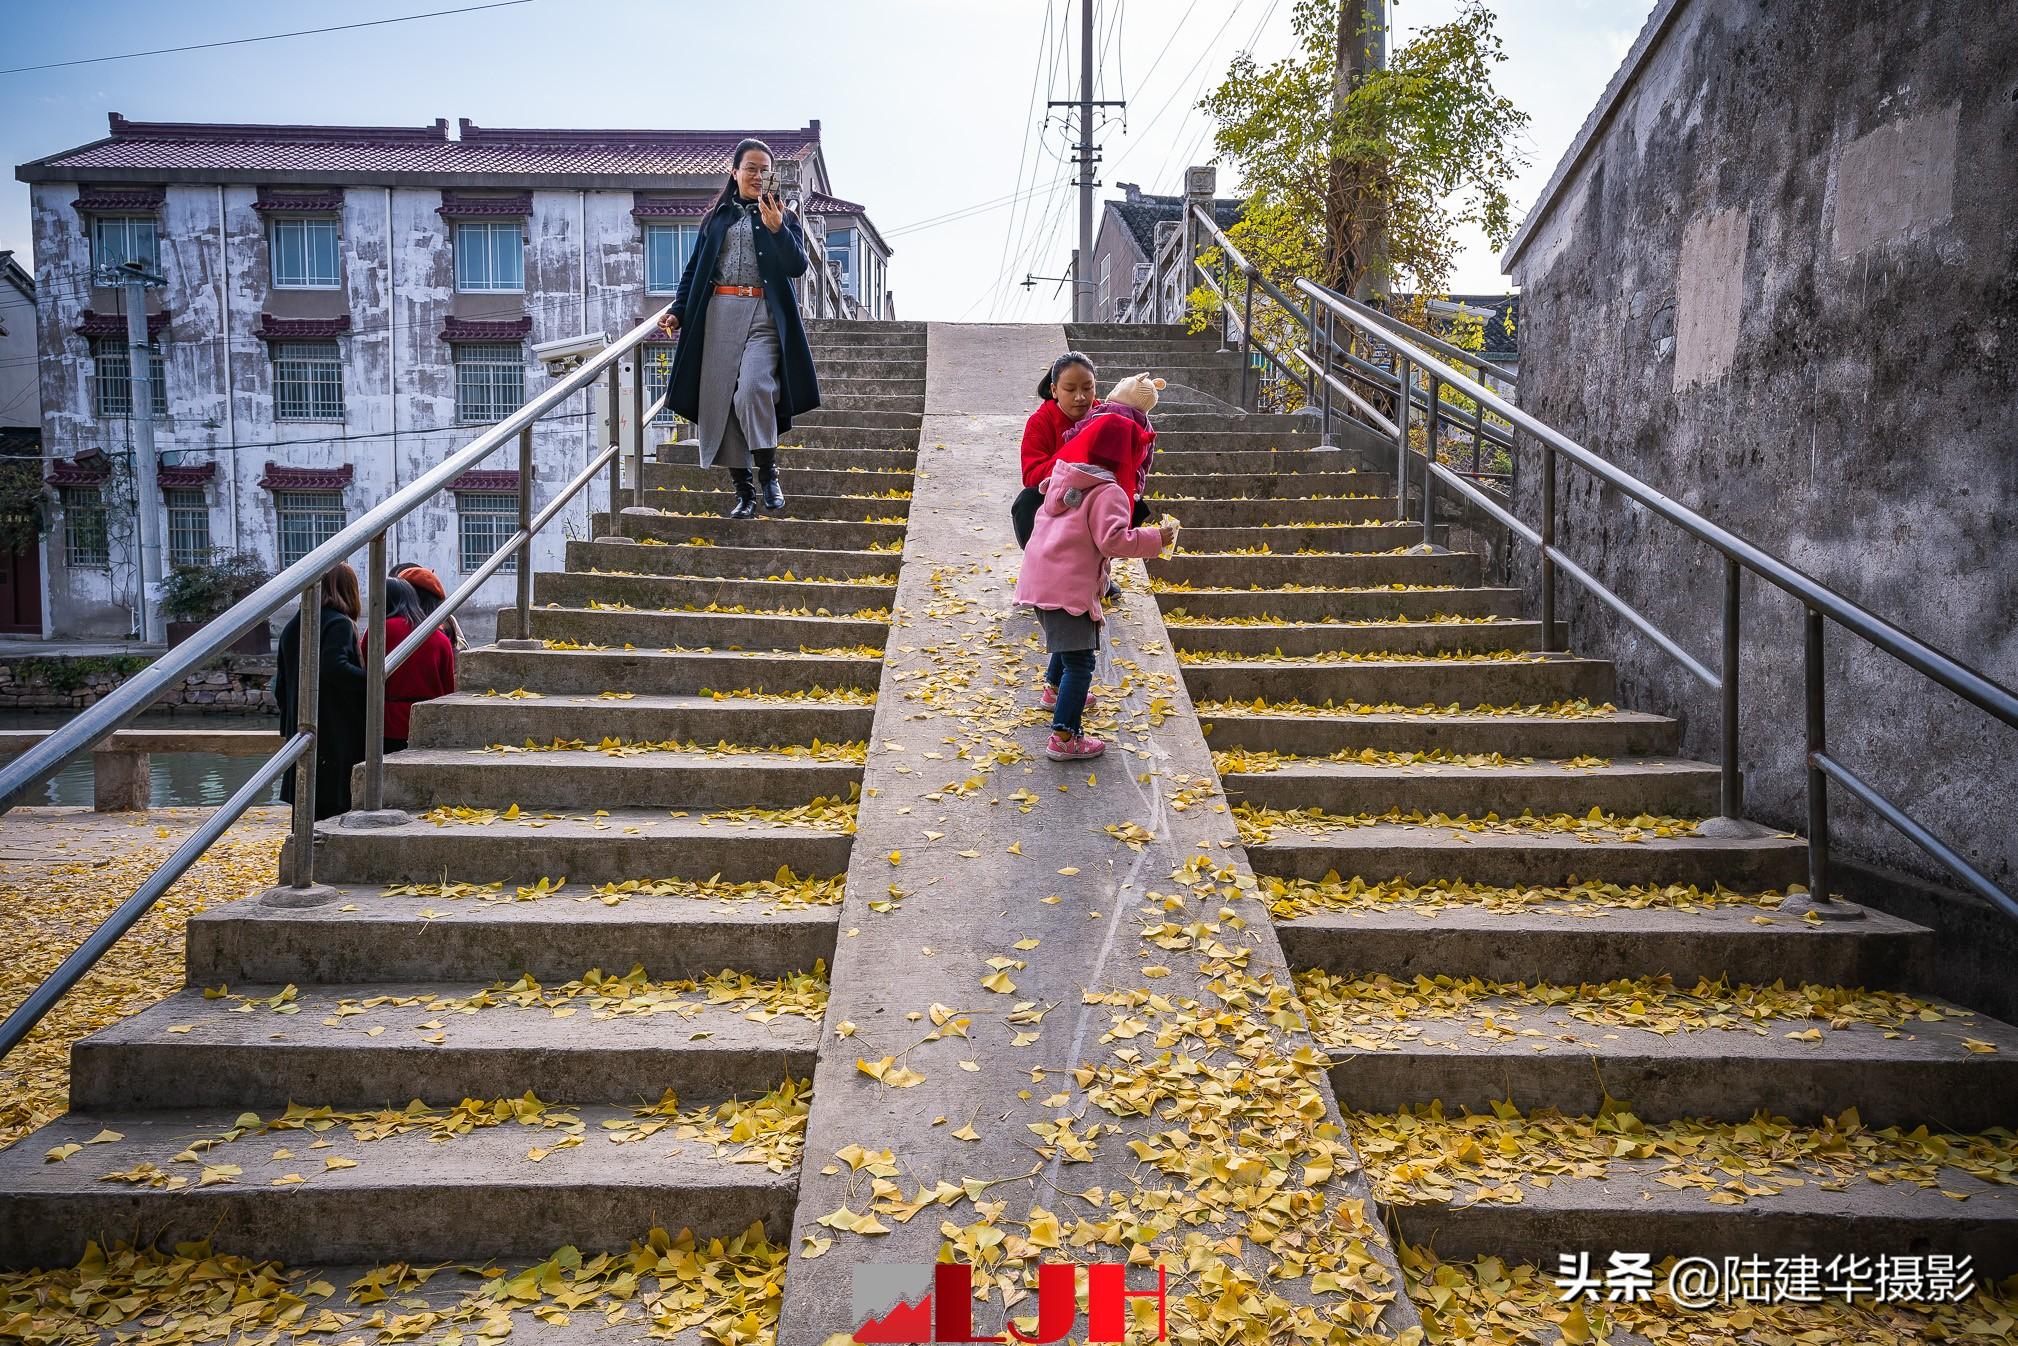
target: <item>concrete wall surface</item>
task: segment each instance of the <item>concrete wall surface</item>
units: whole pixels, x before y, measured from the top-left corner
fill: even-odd
[[[1531,412],[1653,485],[2004,685],[2018,685],[2018,43],[1996,9],[1936,0],[1666,0],[1507,255],[1523,293],[1521,402]],[[2018,878],[2018,734],[1834,627],[1825,657],[1831,751],[2009,888]],[[1571,555],[1713,668],[1721,657],[1719,555],[1571,469],[1559,496],[1559,536]],[[1750,579],[1744,587],[1742,748],[1752,817],[1804,827],[1802,621],[1795,601]],[[1611,612],[1565,581],[1562,607],[1579,651],[1616,658],[1627,702],[1684,716],[1688,752],[1716,758],[1718,700]],[[1918,873],[1939,873],[1918,849],[1838,789],[1832,801],[1833,834],[1844,851]],[[1516,505],[1525,520],[1540,517],[1539,473],[1533,447],[1526,448]],[[1529,549],[1516,562],[1531,593],[1538,585]]]

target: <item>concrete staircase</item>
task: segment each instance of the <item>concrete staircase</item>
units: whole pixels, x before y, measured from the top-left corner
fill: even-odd
[[[1153,502],[1185,523],[1177,553],[1149,565],[1153,587],[1255,871],[1270,883],[1284,955],[1301,972],[1317,1035],[1334,1052],[1333,1085],[1369,1155],[1389,1148],[1379,1117],[1513,1108],[1594,1117],[1614,1098],[1647,1124],[1686,1117],[1741,1124],[1764,1112],[1810,1127],[1850,1112],[1849,1125],[1973,1133],[2018,1123],[2018,1031],[1933,997],[1904,1029],[1840,1020],[1810,1042],[1807,1019],[1773,1019],[1762,1033],[1704,1026],[1597,1030],[1571,1010],[1598,983],[1666,977],[1678,988],[1719,981],[1734,1001],[1776,983],[1811,988],[1815,1004],[1929,985],[1931,932],[1876,911],[1818,924],[1774,903],[1806,877],[1803,841],[1753,825],[1695,825],[1717,812],[1717,768],[1678,756],[1679,726],[1659,715],[1617,708],[1613,665],[1601,658],[1547,652],[1519,591],[1486,585],[1480,557],[1424,543],[1418,507],[1399,523],[1389,472],[1349,451],[1321,450],[1305,419],[1159,415]],[[1938,1192],[1911,1182],[1763,1187],[1729,1207],[1673,1186],[1670,1165],[1641,1158],[1612,1164],[1606,1178],[1542,1179],[1511,1201],[1387,1193],[1386,1212],[1401,1236],[1450,1258],[1489,1254],[1552,1266],[1562,1251],[1791,1255],[1928,1250],[1975,1254],[1979,1270],[2003,1275],[2018,1267],[2018,1206],[2010,1189],[1943,1167]],[[1074,330],[1107,372],[1211,365],[1212,338],[1130,328]],[[1539,1144],[1501,1165],[1495,1183],[1532,1161],[1534,1177],[1554,1172]],[[1464,1014],[1439,1014],[1437,981],[1469,984]]]
[[[729,522],[724,474],[690,467],[692,448],[669,446],[646,468],[649,508],[592,520],[593,541],[570,541],[564,571],[537,575],[529,632],[504,613],[498,645],[464,654],[458,694],[416,708],[410,749],[387,760],[387,804],[412,820],[363,830],[332,820],[317,830],[317,878],[338,888],[336,901],[297,910],[242,900],[191,921],[188,989],[74,1049],[72,1115],[0,1156],[0,1265],[70,1264],[91,1239],[194,1240],[312,1264],[436,1258],[543,1257],[566,1243],[595,1248],[663,1224],[707,1236],[788,1227],[840,895],[908,508],[926,339],[922,325],[818,323],[812,333],[830,410],[808,419],[782,457],[785,516]],[[118,1134],[55,1163],[44,1152],[103,1132]]]

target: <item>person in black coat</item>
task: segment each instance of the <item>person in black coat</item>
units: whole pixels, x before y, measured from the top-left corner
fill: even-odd
[[[351,769],[365,758],[365,671],[361,658],[356,624],[362,615],[358,577],[348,564],[340,563],[322,577],[319,638],[320,670],[317,716],[320,727],[315,745],[315,815],[318,820],[347,812],[351,807]],[[274,688],[280,714],[280,734],[285,741],[297,730],[301,620],[298,610],[281,631]],[[294,803],[296,772],[292,768],[281,778],[281,799]]]
[[[743,140],[734,151],[732,175],[706,219],[662,329],[680,337],[668,378],[668,406],[699,429],[702,466],[725,465],[738,495],[729,517],[748,518],[757,513],[759,488],[765,511],[783,511],[785,504],[776,469],[777,440],[797,416],[819,406],[818,378],[791,282],[809,269],[802,224],[774,191],[764,190],[773,155],[761,140]]]

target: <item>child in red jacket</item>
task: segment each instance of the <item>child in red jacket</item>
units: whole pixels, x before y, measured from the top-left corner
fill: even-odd
[[[1040,485],[1050,474],[1051,467],[1067,431],[1087,414],[1094,402],[1096,369],[1089,357],[1077,351],[1069,351],[1054,361],[1036,387],[1042,405],[1027,419],[1021,446],[1023,488],[1012,505],[1012,525],[1019,546],[1027,546],[1038,508],[1043,500]]]
[[[386,678],[383,743],[384,752],[398,752],[407,748],[413,704],[446,695],[456,690],[455,650],[446,632],[438,628],[430,633],[419,649]],[[396,649],[425,618],[413,586],[396,576],[385,579],[385,653]],[[359,641],[366,656],[371,655],[371,634],[367,629]]]

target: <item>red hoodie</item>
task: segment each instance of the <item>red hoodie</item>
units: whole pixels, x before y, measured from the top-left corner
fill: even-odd
[[[436,698],[456,691],[455,650],[447,635],[439,628],[432,632],[415,653],[386,679],[384,737],[397,740],[409,739],[412,707],[417,702]],[[395,649],[409,635],[414,625],[404,617],[394,616],[386,618],[387,649]],[[361,639],[361,646],[368,656],[371,651],[370,635],[367,631]]]
[[[1069,436],[1055,460],[1054,468],[1069,463],[1086,463],[1108,468],[1128,499],[1131,509],[1139,495],[1149,455],[1153,453],[1155,432],[1146,428],[1147,418],[1136,411],[1132,417],[1118,414],[1090,414],[1079,423],[1083,429]],[[1125,407],[1114,407],[1116,412],[1133,410]]]
[[[1062,412],[1055,400],[1047,399],[1028,417],[1022,439],[1021,454],[1023,485],[1035,489],[1048,476],[1065,434],[1076,423]]]

